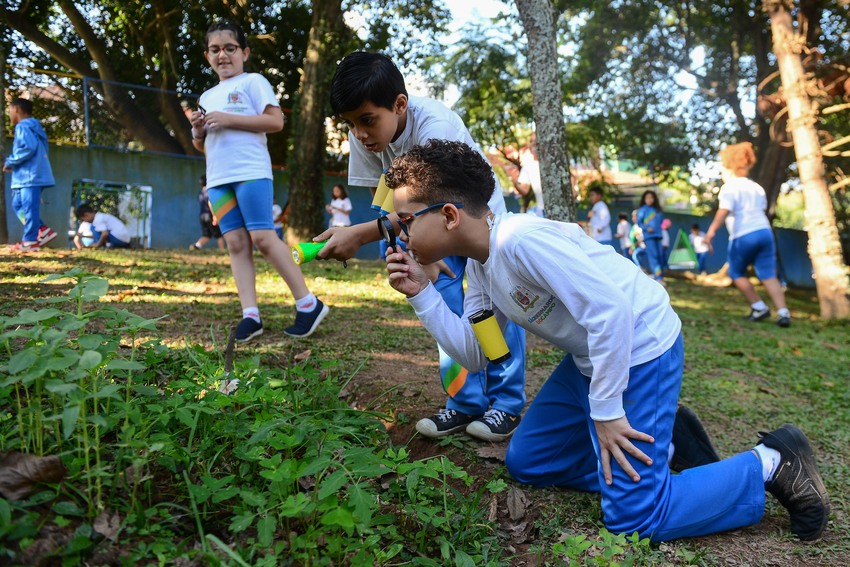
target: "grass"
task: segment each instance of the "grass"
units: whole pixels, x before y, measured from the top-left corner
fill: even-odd
[[[811,438],[834,509],[825,538],[813,545],[802,545],[788,534],[786,513],[770,496],[762,523],[730,533],[651,546],[610,535],[602,529],[598,497],[569,491],[522,489],[529,501],[525,521],[532,525],[522,537],[502,511],[505,494],[483,490],[486,483],[498,480],[514,485],[497,463],[479,456],[474,442],[429,443],[411,434],[414,421],[442,404],[432,340],[419,325],[407,303],[388,286],[380,262],[352,261],[347,269],[337,262],[314,262],[303,266],[309,287],[333,309],[312,339],[294,342],[281,333],[295,314],[287,288],[262,260],[258,260],[258,290],[266,334],[255,344],[237,349],[236,357],[242,368],[287,369],[302,357],[338,384],[340,401],[351,407],[380,412],[390,434],[371,442],[393,447],[406,446],[412,457],[427,461],[445,453],[472,476],[445,484],[457,505],[487,497],[498,503],[499,514],[490,514],[491,529],[505,546],[495,564],[610,564],[631,560],[634,564],[719,565],[742,560],[751,565],[850,565],[850,520],[850,384],[848,322],[821,322],[813,290],[790,290],[787,297],[795,319],[790,330],[769,323],[747,324],[739,318],[747,308],[735,289],[671,278],[669,293],[684,326],[686,361],[681,399],[699,413],[723,457],[751,448],[759,430],[770,430],[785,422],[798,424]],[[149,251],[52,251],[28,256],[0,255],[0,315],[11,316],[23,308],[45,308],[36,300],[65,294],[68,280],[40,283],[45,277],[77,267],[108,279],[110,287],[102,301],[149,319],[160,317],[154,337],[176,352],[220,353],[230,326],[238,322],[240,310],[226,257],[215,252]],[[558,349],[534,342],[528,357],[529,399],[563,355]],[[214,519],[186,502],[186,518]],[[220,548],[215,539],[229,543],[221,532],[206,540],[210,551]],[[209,553],[223,563],[240,564],[226,552]],[[200,487],[201,474],[180,482]],[[210,431],[218,431],[215,421],[201,422]],[[153,534],[146,534],[147,542],[160,542]],[[457,554],[453,562],[465,565],[462,555]],[[428,510],[432,503],[410,504]],[[221,364],[215,356],[203,364]],[[157,557],[155,550],[139,557]],[[204,498],[201,488],[191,492]],[[320,370],[330,363],[335,370]]]

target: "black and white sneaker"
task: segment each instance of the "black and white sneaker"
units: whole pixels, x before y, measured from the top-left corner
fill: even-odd
[[[438,413],[430,417],[419,420],[416,425],[416,430],[421,434],[430,438],[440,438],[464,429],[471,423],[475,421],[479,416],[468,415],[452,409],[444,408],[438,411]]]
[[[675,448],[669,466],[674,472],[680,472],[684,470],[717,462],[721,459],[712,444],[708,435],[698,417],[689,407],[680,406],[677,411],[673,428],[672,442]]]
[[[791,318],[790,316],[786,316],[780,315],[777,319],[776,323],[780,327],[786,328],[790,326],[791,324]]]
[[[768,306],[763,309],[759,310],[752,308],[750,314],[744,317],[745,320],[755,322],[761,321],[768,318],[770,315],[770,310]]]
[[[786,424],[771,433],[758,432],[762,444],[779,452],[781,457],[780,463],[771,481],[766,483],[766,489],[777,498],[789,513],[792,532],[802,541],[812,541],[820,538],[828,522],[830,510],[829,499],[815,460],[810,444],[802,431],[793,425]]]
[[[235,337],[237,341],[246,342],[258,336],[262,335],[263,331],[263,327],[262,322],[257,322],[255,319],[248,317],[242,319],[236,329],[236,333]]]
[[[514,416],[497,409],[490,409],[480,418],[470,423],[466,430],[469,435],[487,441],[495,442],[505,440],[511,436],[520,422],[520,416]]]
[[[308,312],[297,311],[294,325],[285,329],[285,334],[294,337],[302,338],[310,336],[315,330],[327,314],[329,310],[328,306],[324,304],[317,297],[316,305],[312,311]]]

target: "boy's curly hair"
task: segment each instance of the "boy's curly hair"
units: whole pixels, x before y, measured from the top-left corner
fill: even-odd
[[[723,167],[731,171],[736,175],[740,177],[746,176],[756,162],[756,157],[751,142],[737,143],[739,144],[728,145],[720,151],[720,156]]]
[[[432,139],[425,144],[413,147],[409,152],[395,159],[384,177],[389,189],[394,189],[404,186],[408,188],[408,200],[429,205],[440,203],[463,203],[467,214],[478,219],[489,210],[488,203],[495,188],[495,179],[490,164],[482,157],[480,153],[466,144],[459,142]]]

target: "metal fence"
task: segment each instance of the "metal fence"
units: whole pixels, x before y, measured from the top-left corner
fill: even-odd
[[[194,105],[198,98],[197,94],[166,91],[152,87],[116,82],[109,82],[73,74],[14,66],[8,66],[7,71],[7,100],[16,97],[28,98],[34,102],[34,115],[42,124],[51,142],[68,145],[109,148],[127,151],[140,151],[145,150],[133,136],[121,126],[104,100],[102,93],[106,84],[124,89],[129,97],[139,105],[156,104],[155,99],[166,93]],[[8,136],[12,135],[11,129],[7,129]]]

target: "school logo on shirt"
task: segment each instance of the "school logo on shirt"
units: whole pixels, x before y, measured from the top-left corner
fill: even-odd
[[[531,291],[524,287],[517,284],[511,294],[511,298],[525,311],[527,311],[533,307],[535,303],[541,296],[535,295],[532,297]]]
[[[240,101],[240,93],[237,91],[233,91],[228,94],[228,102],[231,104],[238,104]]]

